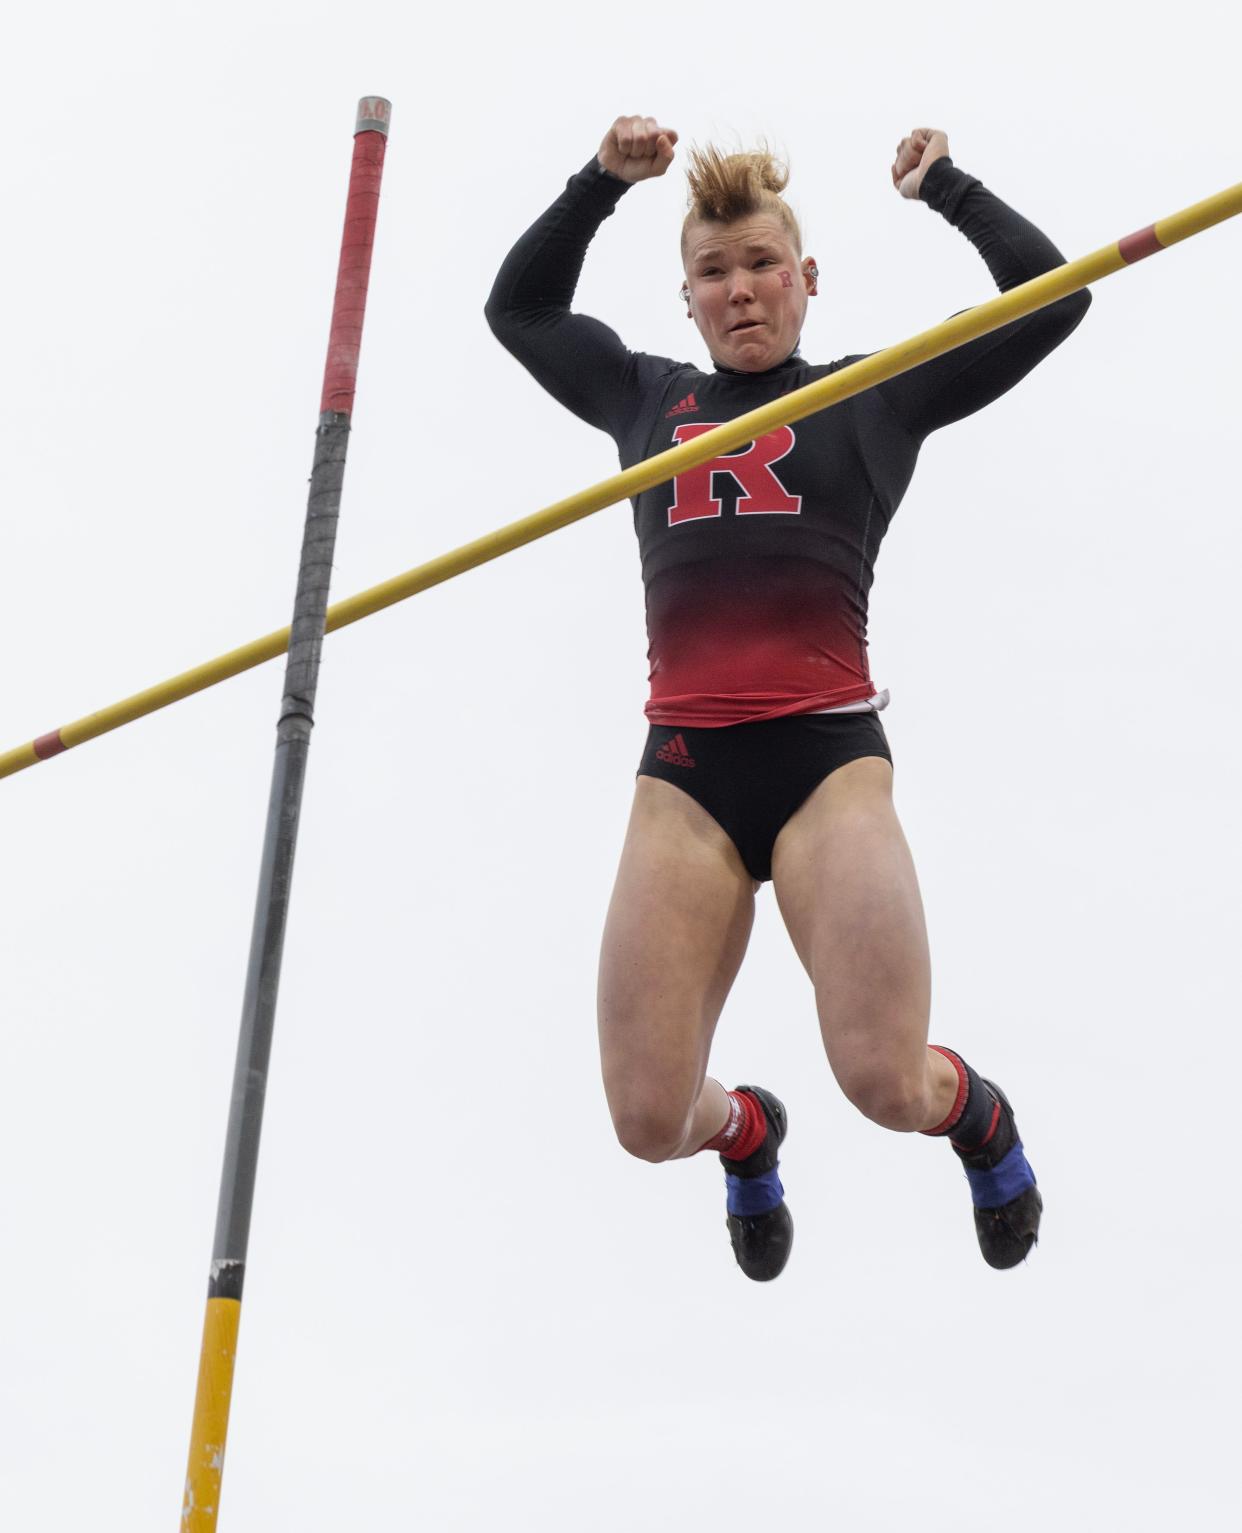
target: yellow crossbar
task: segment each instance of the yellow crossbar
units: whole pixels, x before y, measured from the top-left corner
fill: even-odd
[[[344,627],[670,479],[770,432],[853,396],[1033,312],[1140,260],[1242,212],[1241,182],[1100,250],[1060,267],[914,336],[610,477],[593,486],[329,607],[326,630]],[[283,654],[290,635],[287,626],[0,755],[0,777],[8,776]]]

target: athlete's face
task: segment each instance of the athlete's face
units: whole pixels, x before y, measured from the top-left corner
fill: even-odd
[[[695,223],[688,227],[685,248],[686,292],[690,311],[715,363],[749,373],[762,371],[785,361],[798,343],[809,297],[816,293],[813,257],[799,258],[788,231],[776,215],[761,214],[728,223]]]

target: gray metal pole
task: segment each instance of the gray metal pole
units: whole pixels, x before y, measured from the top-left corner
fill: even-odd
[[[240,1299],[253,1201],[260,1135],[303,788],[311,735],[321,647],[350,425],[348,413],[324,412],[318,428],[287,667],[277,737],[223,1167],[209,1293],[213,1296]]]
[[[276,747],[225,1149],[182,1522],[183,1533],[215,1530],[262,1121],[284,940],[346,456],[390,108],[383,98],[369,97],[359,104],[347,207]]]

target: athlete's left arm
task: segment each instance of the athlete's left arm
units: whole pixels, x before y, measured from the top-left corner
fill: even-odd
[[[909,432],[920,440],[930,432],[982,408],[1014,386],[1076,328],[1090,304],[1090,294],[1084,289],[881,385],[879,391]],[[904,195],[918,197],[966,236],[983,257],[999,290],[1005,292],[1066,262],[1059,250],[1040,230],[951,162],[943,135],[927,132],[922,139],[916,134],[900,146],[892,177]]]

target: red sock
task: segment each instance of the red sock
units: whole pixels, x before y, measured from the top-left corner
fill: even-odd
[[[759,1148],[767,1134],[768,1122],[759,1099],[749,1092],[729,1091],[729,1118],[720,1132],[700,1147],[702,1151],[717,1151],[727,1159],[739,1161],[745,1159]]]
[[[952,1050],[933,1043],[930,1048],[949,1060],[958,1075],[959,1086],[954,1103],[948,1116],[938,1125],[922,1132],[927,1135],[949,1137],[956,1148],[973,1151],[985,1147],[995,1134],[1000,1116],[1000,1104],[992,1096],[980,1078],[963,1059]]]

